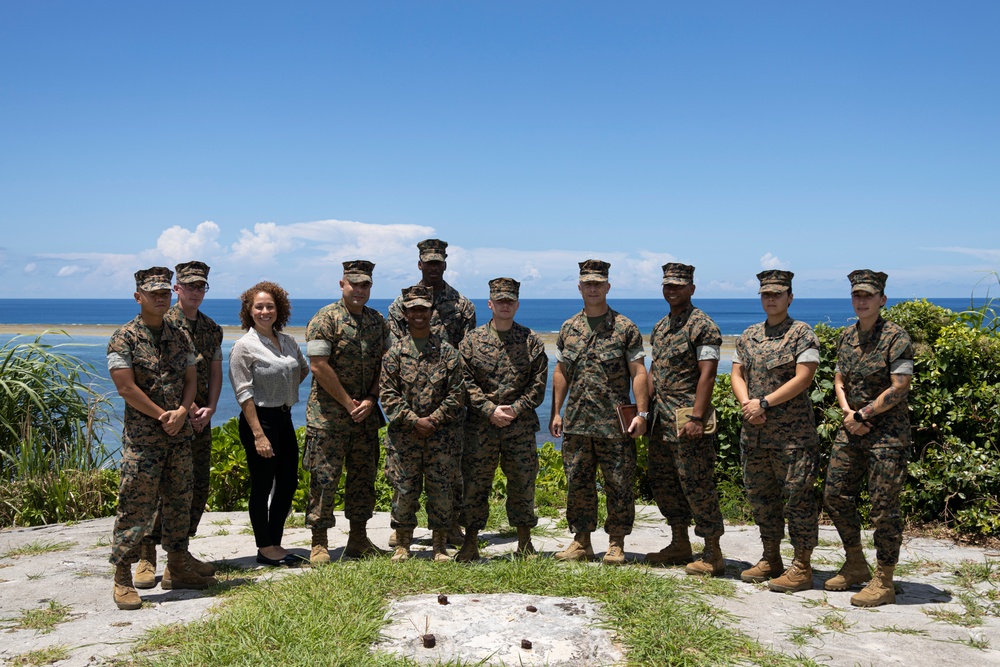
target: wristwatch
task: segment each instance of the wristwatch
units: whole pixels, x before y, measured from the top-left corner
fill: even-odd
[[[765,411],[769,409],[770,405],[766,397],[762,397],[759,401],[760,407]]]
[[[649,413],[648,411],[646,412],[637,412],[637,416],[642,418],[648,422],[649,420]]]

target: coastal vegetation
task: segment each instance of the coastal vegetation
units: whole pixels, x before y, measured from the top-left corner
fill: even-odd
[[[916,373],[909,399],[915,447],[903,496],[903,512],[911,524],[939,524],[965,537],[1000,536],[1000,325],[994,300],[988,299],[980,307],[957,313],[921,299],[900,303],[886,310],[885,316],[903,326],[914,340]],[[2,417],[0,440],[0,473],[5,484],[0,492],[0,526],[37,524],[107,515],[115,510],[117,476],[101,443],[95,437],[97,422],[110,419],[105,399],[89,390],[88,381],[93,371],[67,353],[67,347],[15,339],[0,349]],[[751,521],[742,482],[739,449],[740,411],[730,389],[728,375],[720,375],[713,398],[719,419],[716,471],[726,519],[735,522]],[[219,511],[246,510],[249,478],[235,418],[213,428],[213,455],[209,509]],[[833,392],[833,363],[841,328],[816,325],[823,360],[811,389],[818,429],[827,452],[842,418]],[[539,514],[556,517],[565,504],[566,482],[559,451],[549,442],[539,449],[540,468],[535,495]],[[637,496],[649,502],[651,498],[646,472],[647,440],[637,440],[639,468],[636,484]],[[507,481],[498,470],[492,487],[498,518],[490,522],[500,526]],[[391,488],[384,476],[384,459],[377,482],[377,511],[390,510]],[[302,470],[292,509],[301,513],[306,507],[309,482],[308,471]],[[300,449],[304,443],[304,428],[298,430]]]
[[[114,511],[117,491],[117,472],[105,468],[111,459],[97,435],[112,419],[109,401],[91,386],[96,371],[71,353],[80,345],[71,343],[45,343],[41,335],[35,338],[15,337],[0,347],[0,526],[28,525],[105,516]],[[66,334],[50,331],[45,334]]]

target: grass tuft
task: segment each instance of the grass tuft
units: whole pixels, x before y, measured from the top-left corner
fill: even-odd
[[[35,650],[15,655],[8,659],[9,665],[28,666],[33,666],[48,665],[68,659],[70,654],[68,648],[64,646],[52,646]]]
[[[8,629],[15,630],[30,629],[45,634],[52,632],[57,624],[64,622],[68,620],[70,608],[53,600],[49,600],[47,608],[21,610],[21,616]]]
[[[34,556],[45,553],[64,551],[76,546],[75,542],[66,541],[60,542],[48,542],[40,540],[14,548],[4,553],[0,557],[16,558],[22,556]]]

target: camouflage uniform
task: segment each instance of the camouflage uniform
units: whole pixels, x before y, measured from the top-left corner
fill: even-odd
[[[476,328],[476,314],[474,304],[445,281],[443,289],[434,290],[430,329],[457,350],[463,338]],[[465,419],[460,419],[448,427],[456,431],[449,440],[456,446],[453,454],[455,466],[452,472],[453,512],[456,522],[463,506],[462,493],[463,488],[461,463],[466,435],[463,431]],[[388,310],[388,324],[394,340],[403,339],[409,331],[403,309],[403,299],[401,295],[393,301]],[[447,243],[436,239],[429,239],[418,243],[421,261],[446,261]],[[387,434],[385,441],[387,459],[393,446],[391,435]],[[386,475],[391,474],[387,465]],[[422,279],[417,285],[424,285]]]
[[[212,361],[222,361],[221,345],[223,337],[222,329],[216,322],[199,311],[197,318],[193,323],[186,318],[179,305],[175,303],[164,317],[165,321],[180,329],[184,329],[191,338],[195,348],[197,367],[197,391],[195,402],[200,408],[209,404],[209,380]],[[190,517],[189,536],[195,535],[205,510],[210,492],[210,479],[212,442],[211,423],[200,432],[194,432],[191,440],[192,458],[192,501]],[[159,508],[154,516],[154,527],[149,539],[159,543],[161,528],[161,518]]]
[[[540,427],[536,409],[544,400],[548,369],[548,360],[542,341],[529,329],[515,322],[501,340],[491,322],[466,335],[460,346],[468,401],[466,428],[466,445],[462,461],[462,472],[464,483],[464,505],[461,524],[476,532],[486,527],[489,511],[488,501],[498,460],[507,480],[507,515],[511,526],[532,527],[537,524],[534,508],[534,492],[538,466],[536,434]],[[515,420],[503,428],[491,424],[489,419],[498,405],[510,405],[517,415]]]
[[[567,477],[567,518],[571,533],[594,532],[597,522],[596,470],[599,465],[603,474],[607,505],[606,533],[613,535],[629,535],[634,522],[634,482],[636,471],[636,449],[634,440],[621,434],[615,410],[616,406],[630,403],[631,376],[628,363],[644,358],[642,338],[637,326],[626,317],[609,308],[605,318],[593,332],[583,311],[563,323],[557,338],[557,358],[563,367],[568,384],[563,423],[562,457]]]
[[[663,317],[655,326],[650,338],[652,350],[651,372],[654,390],[654,427],[649,439],[649,479],[654,498],[660,510],[670,525],[688,526],[695,518],[695,534],[702,537],[717,537],[723,534],[724,526],[714,479],[716,452],[714,434],[695,439],[677,437],[675,410],[694,406],[697,386],[701,373],[699,367],[699,348],[715,349],[716,359],[722,340],[719,329],[711,318],[698,308],[690,306],[679,313]]]
[[[762,540],[779,542],[784,536],[784,522],[787,517],[790,540],[796,548],[813,549],[818,539],[818,505],[814,488],[819,460],[819,438],[816,430],[814,413],[807,389],[791,399],[767,410],[765,423],[757,426],[743,421],[740,441],[742,453],[744,479],[755,522],[759,525]],[[768,326],[766,322],[752,325],[738,338],[733,362],[741,364],[750,398],[764,397],[795,377],[796,364],[805,361],[819,361],[817,336],[807,324],[788,317],[778,325]]]
[[[167,553],[187,551],[192,492],[191,425],[187,421],[176,436],[167,436],[159,421],[125,404],[118,514],[113,531],[113,542],[110,560],[113,564],[133,564],[139,560],[139,544],[152,528],[153,515],[162,496],[162,546]],[[186,332],[164,321],[158,342],[139,316],[112,333],[108,344],[109,370],[127,367],[130,359],[136,385],[156,404],[167,409],[175,409],[182,404],[186,368],[196,364],[194,347]]]
[[[303,465],[311,474],[310,496],[306,522],[309,527],[327,529],[335,525],[334,506],[342,469],[346,461],[345,516],[349,521],[367,521],[372,517],[376,500],[374,487],[379,459],[378,431],[385,422],[377,405],[363,422],[355,423],[349,412],[322,387],[314,375],[307,405],[307,433]],[[309,356],[329,356],[329,363],[347,394],[358,401],[368,396],[380,373],[382,356],[389,344],[389,332],[383,315],[365,305],[360,316],[355,317],[341,300],[319,310],[309,323],[306,335]]]
[[[838,530],[845,548],[860,545],[861,522],[856,501],[866,471],[871,502],[870,518],[875,528],[875,544],[878,561],[883,565],[895,565],[898,560],[903,528],[899,499],[906,477],[912,444],[907,404],[904,400],[887,411],[871,418],[872,428],[866,435],[851,435],[841,426],[832,448],[824,492],[824,505]],[[837,370],[842,376],[847,400],[852,409],[857,410],[872,402],[891,385],[890,374],[913,374],[913,351],[909,335],[898,324],[884,320],[880,315],[871,331],[863,333],[857,324],[843,331],[837,349]]]
[[[464,398],[463,378],[458,351],[432,332],[420,353],[409,335],[394,342],[383,359],[380,395],[388,420],[388,431],[394,446],[387,454],[387,467],[395,488],[391,524],[394,529],[411,530],[417,525],[416,515],[423,483],[426,478],[428,526],[434,531],[447,531],[453,519],[452,485],[456,429],[451,425],[461,417]],[[418,437],[413,426],[419,417],[431,417],[440,425],[435,433],[427,438]]]

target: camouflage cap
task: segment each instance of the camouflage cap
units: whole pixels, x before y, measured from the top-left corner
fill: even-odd
[[[662,285],[688,285],[693,284],[693,278],[695,267],[693,266],[680,263],[669,263],[662,265],[663,275]]]
[[[490,295],[490,300],[500,300],[504,299],[513,300],[518,300],[520,283],[513,278],[501,277],[489,281]]]
[[[759,294],[768,293],[791,291],[793,274],[792,272],[780,270],[767,270],[757,274],[757,278],[760,282]]]
[[[193,261],[175,265],[176,277],[176,282],[184,284],[200,282],[207,282],[210,268],[207,264],[199,261]]]
[[[848,277],[851,282],[852,291],[860,291],[874,294],[883,293],[888,275],[883,272],[877,272],[866,269],[859,269],[851,272]]]
[[[357,284],[366,283],[370,284],[373,282],[372,275],[375,264],[366,260],[353,260],[343,262],[344,272],[344,278],[353,284]]]
[[[419,257],[420,261],[446,261],[448,243],[438,239],[427,239],[418,243]]]
[[[135,272],[136,289],[147,292],[162,290],[170,290],[173,273],[168,267],[152,267],[151,268],[142,270]]]
[[[433,288],[422,285],[416,285],[401,290],[403,301],[403,308],[409,308],[419,306],[424,306],[429,308],[433,307]]]
[[[608,282],[610,263],[595,259],[590,259],[579,263],[580,271],[579,282]]]

